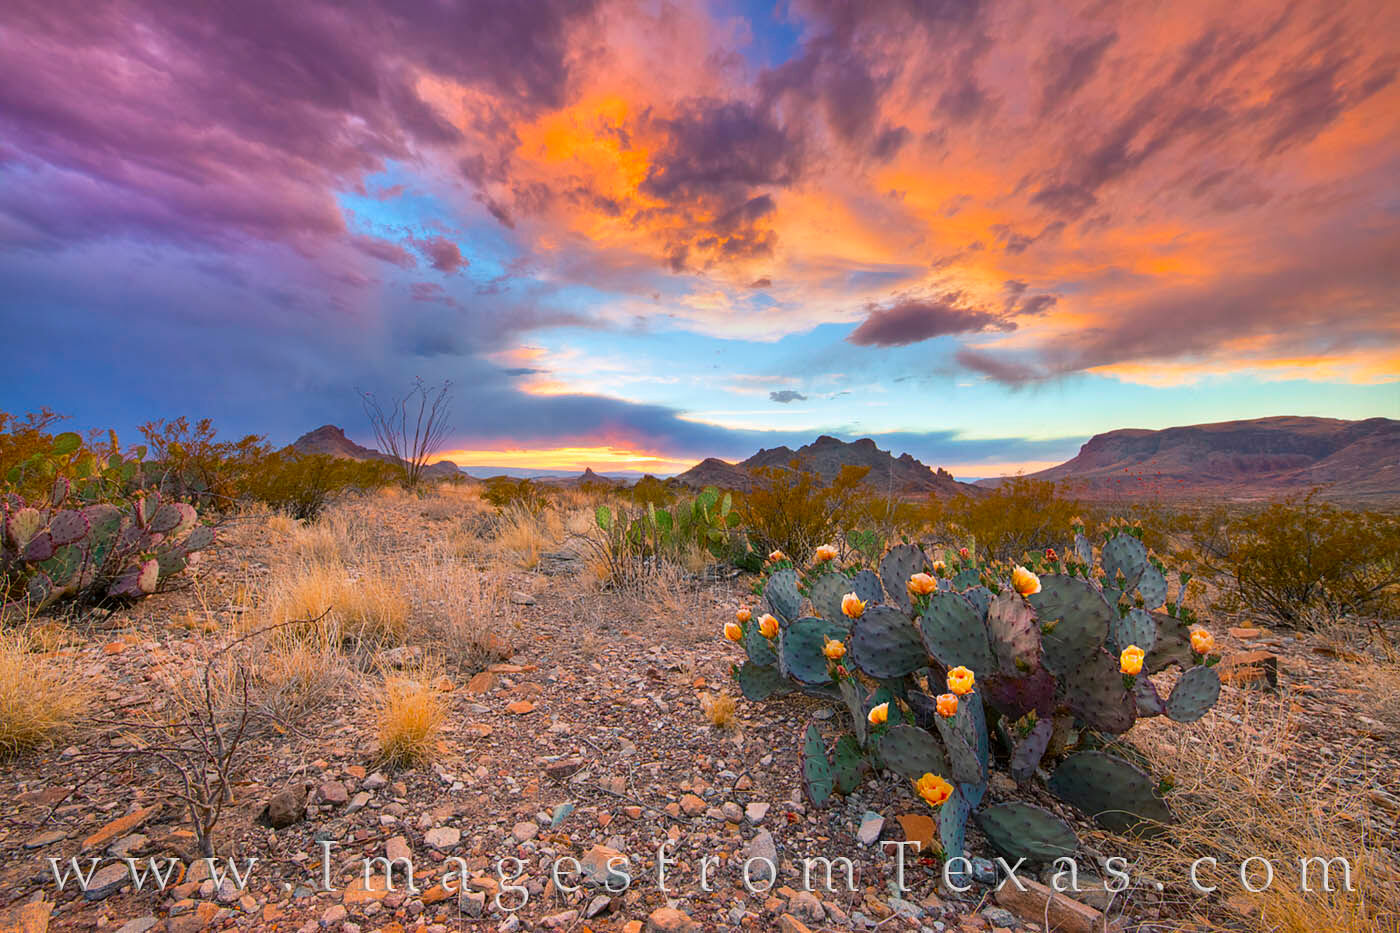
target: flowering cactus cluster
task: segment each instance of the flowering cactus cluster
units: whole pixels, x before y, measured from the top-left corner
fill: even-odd
[[[198,523],[196,508],[182,502],[163,502],[156,491],[136,495],[128,502],[100,502],[85,504],[74,496],[68,478],[55,478],[46,502],[32,506],[13,492],[0,499],[3,532],[0,536],[0,575],[6,586],[6,599],[38,609],[62,597],[88,595],[135,599],[155,592],[161,583],[196,561],[199,551],[213,544],[214,531]]]
[[[803,573],[781,554],[773,554],[761,594],[767,611],[741,610],[725,635],[746,648],[748,660],[732,672],[749,700],[797,690],[845,702],[854,730],[838,739],[829,757],[815,724],[807,727],[801,745],[803,782],[812,804],[822,806],[833,792],[848,793],[869,770],[883,768],[911,780],[917,793],[940,812],[940,839],[946,860],[963,856],[965,827],[971,817],[994,848],[1007,857],[1043,863],[1073,853],[1079,842],[1072,828],[1049,809],[1018,800],[984,805],[990,769],[1002,762],[1021,786],[1043,777],[1050,793],[1116,831],[1148,831],[1172,817],[1152,778],[1132,762],[1101,750],[1105,737],[1123,734],[1142,716],[1164,715],[1180,723],[1197,720],[1215,704],[1220,688],[1209,632],[1189,629],[1180,612],[1186,581],[1182,574],[1173,612],[1163,611],[1168,595],[1166,575],[1131,527],[1114,526],[1100,548],[1094,548],[1078,525],[1065,558],[1052,549],[1015,567],[978,565],[966,549],[947,552],[948,560],[932,560],[914,543],[895,545],[873,569],[842,570],[828,552]],[[1172,691],[1163,697],[1149,676],[1175,665],[1183,670]]]

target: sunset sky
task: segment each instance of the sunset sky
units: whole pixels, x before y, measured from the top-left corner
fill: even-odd
[[[863,436],[971,478],[1064,461],[1094,432],[1286,414],[1400,418],[1400,4],[1321,2],[1030,3],[969,0],[679,3],[492,0],[370,3],[10,0],[0,18],[0,301],[6,359],[0,410],[58,409],[77,427],[132,429],[147,418],[209,415],[225,433],[261,432],[280,444],[326,422],[370,443],[356,388],[388,395],[419,377],[456,383],[447,455],[467,466],[674,473],[709,455],[739,460],[760,447]]]

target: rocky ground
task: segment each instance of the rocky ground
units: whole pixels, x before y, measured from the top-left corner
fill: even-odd
[[[736,654],[715,632],[749,594],[742,579],[696,584],[678,609],[653,616],[604,592],[581,593],[568,555],[547,556],[534,570],[506,570],[520,624],[512,656],[483,670],[447,669],[451,715],[432,766],[395,772],[377,767],[374,728],[363,683],[292,723],[255,725],[219,835],[221,855],[258,859],[242,886],[210,877],[159,762],[135,750],[116,766],[93,772],[88,754],[141,741],[108,722],[141,713],[159,713],[158,670],[195,669],[218,634],[189,628],[189,611],[214,604],[216,620],[238,614],[246,580],[256,577],[269,539],[260,528],[230,532],[201,577],[201,588],[163,594],[74,631],[73,644],[56,647],[97,691],[91,722],[65,748],[25,756],[0,768],[0,930],[87,929],[196,931],[201,929],[391,931],[418,930],[858,930],[981,931],[1103,928],[1104,916],[1127,929],[1178,929],[1150,883],[1137,886],[1126,900],[1091,890],[1047,910],[1038,894],[978,885],[963,895],[941,886],[935,859],[909,855],[899,891],[895,842],[933,836],[932,815],[903,782],[884,777],[867,780],[856,795],[818,811],[803,802],[797,777],[796,742],[801,723],[813,718],[835,734],[841,713],[815,700],[795,697],[760,705],[739,700],[732,726],[714,726],[701,709],[711,696],[737,693],[726,673]],[[1221,637],[1229,651],[1266,650],[1279,656],[1279,690],[1295,692],[1305,735],[1297,767],[1319,767],[1340,748],[1367,741],[1374,752],[1349,778],[1372,788],[1378,805],[1393,807],[1398,724],[1368,715],[1370,697],[1342,682],[1343,662],[1306,641],[1248,633]],[[818,867],[812,893],[801,890],[804,857],[851,858],[854,888],[827,892]],[[135,890],[123,857],[181,861],[164,891]],[[379,871],[365,884],[362,859],[411,857],[414,891],[401,870],[388,891]],[[85,892],[72,879],[59,891],[47,860],[76,858],[84,872],[97,865]],[[743,885],[743,864],[758,855],[778,866],[775,880],[752,861],[752,892]],[[447,872],[465,866],[466,891],[457,897],[440,883]],[[1081,862],[1113,852],[1099,835]],[[657,875],[662,846],[668,861],[664,888]],[[610,861],[631,881],[609,876]]]

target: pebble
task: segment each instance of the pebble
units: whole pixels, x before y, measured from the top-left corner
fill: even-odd
[[[431,829],[424,835],[424,842],[430,847],[439,851],[447,851],[457,846],[461,838],[461,831],[455,827],[444,826]]]
[[[867,846],[873,845],[878,841],[884,826],[885,821],[883,817],[877,813],[868,810],[863,814],[857,834],[857,841]]]
[[[758,824],[762,822],[767,815],[770,809],[770,804],[763,802],[751,802],[745,807],[744,814],[749,823],[754,824]]]

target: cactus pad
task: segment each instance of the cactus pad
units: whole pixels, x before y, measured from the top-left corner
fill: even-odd
[[[1132,644],[1149,653],[1155,646],[1157,635],[1157,624],[1151,613],[1141,608],[1134,608],[1115,620],[1110,624],[1110,638],[1114,652],[1120,652]]]
[[[44,524],[42,515],[36,508],[24,507],[11,512],[6,521],[6,531],[16,550],[23,550],[31,539],[41,530]]]
[[[871,606],[852,626],[849,646],[852,664],[875,679],[900,678],[928,665],[928,658],[918,632],[908,617],[893,606]]]
[[[1150,613],[1156,624],[1156,643],[1146,657],[1144,667],[1149,673],[1155,673],[1165,669],[1172,664],[1177,664],[1184,669],[1194,665],[1194,657],[1190,642],[1190,628],[1184,621],[1162,612]]]
[[[1131,727],[1136,717],[1136,704],[1133,697],[1123,685],[1118,660],[1099,649],[1063,684],[1064,699],[1070,710],[1091,726],[1102,731],[1120,734]]]
[[[930,595],[930,604],[920,619],[919,628],[924,646],[931,655],[946,667],[965,666],[974,671],[991,671],[996,665],[981,614],[964,595],[939,591]]]
[[[791,568],[782,568],[771,575],[765,584],[764,595],[771,612],[784,621],[790,622],[797,619],[800,613],[802,600],[799,592],[796,572]]]
[[[831,761],[834,789],[842,794],[849,794],[858,786],[864,774],[866,763],[859,744],[853,735],[846,733],[840,737],[832,751]]]
[[[882,558],[879,565],[879,573],[890,602],[908,613],[911,607],[911,602],[907,587],[911,575],[928,570],[929,564],[922,550],[916,545],[907,543],[894,546]]]
[[[1142,596],[1144,606],[1148,609],[1158,609],[1165,604],[1167,596],[1167,584],[1164,574],[1155,566],[1149,562],[1137,582],[1138,593]]]
[[[925,730],[912,725],[901,724],[893,727],[881,737],[878,750],[886,768],[912,780],[916,780],[926,773],[946,776],[949,772],[948,760],[937,738]]]
[[[25,561],[36,563],[46,561],[54,555],[54,542],[50,534],[46,531],[42,531],[30,538],[21,552]]]
[[[853,592],[870,607],[885,601],[880,579],[872,570],[860,570],[852,579],[849,592]]]
[[[1142,542],[1134,536],[1126,533],[1120,533],[1107,541],[1102,550],[1102,564],[1108,582],[1116,581],[1120,570],[1125,578],[1124,588],[1125,592],[1131,592],[1148,566],[1147,551]]]
[[[780,634],[780,671],[803,684],[816,685],[830,682],[827,659],[822,650],[827,638],[845,641],[849,632],[842,623],[813,617],[804,617],[787,626]]]
[[[1221,688],[1221,681],[1214,668],[1202,665],[1189,668],[1182,675],[1165,702],[1165,714],[1174,721],[1184,723],[1197,721],[1216,704]]]
[[[986,587],[979,584],[968,588],[961,594],[970,601],[978,611],[979,615],[984,618],[989,610],[993,597],[992,592]]]
[[[1139,717],[1148,717],[1160,715],[1166,712],[1165,702],[1158,692],[1150,678],[1146,676],[1139,676],[1134,686],[1134,697]]]
[[[999,669],[1006,674],[1026,673],[1038,666],[1041,649],[1040,634],[1032,609],[1015,590],[1006,589],[994,599],[988,611],[986,627]]]
[[[985,759],[980,759],[976,747],[957,727],[954,720],[940,716],[937,721],[937,726],[947,751],[949,769],[952,779],[963,784],[978,785],[986,781],[987,775],[984,763]]]
[[[1026,674],[1020,675],[992,674],[982,681],[982,689],[989,704],[1013,722],[1032,711],[1045,715],[1050,713],[1054,707],[1056,684],[1054,677],[1041,666]]]
[[[1172,822],[1172,815],[1168,806],[1157,794],[1152,780],[1146,773],[1127,761],[1102,752],[1089,751],[1075,754],[1064,760],[1052,775],[1048,787],[1057,797],[1093,817],[1099,824],[1112,831],[1122,833],[1137,832],[1146,834],[1161,830],[1159,824]]]
[[[1011,758],[1010,772],[1014,780],[1020,783],[1026,783],[1033,776],[1043,757],[1053,732],[1053,720],[1049,718],[1039,718],[1029,733],[1017,743]]]
[[[1076,533],[1074,544],[1074,550],[1076,555],[1081,562],[1088,565],[1092,565],[1094,561],[1093,548],[1092,544],[1082,533]]]
[[[750,660],[758,666],[773,666],[777,664],[776,641],[763,636],[756,621],[752,621],[744,627],[743,644]]]
[[[79,541],[87,535],[90,526],[87,517],[79,510],[64,510],[54,514],[49,523],[49,533],[55,546],[61,547]]]
[[[864,746],[866,742],[867,730],[867,711],[865,707],[864,690],[854,678],[841,678],[839,684],[839,689],[842,697],[852,718],[855,737],[860,746]]]
[[[940,809],[939,820],[939,838],[945,862],[964,857],[966,824],[972,808],[962,793],[962,788],[958,787]],[[955,872],[949,871],[949,881],[961,887],[968,883],[968,872]]]
[[[980,571],[972,567],[961,569],[952,579],[952,584],[954,588],[960,591],[979,585],[981,580]]]
[[[1071,856],[1078,847],[1079,841],[1072,828],[1052,812],[1042,807],[1026,803],[1013,801],[989,806],[976,814],[977,824],[993,847],[1010,859],[1024,859],[1033,863],[1049,863],[1058,858]]]
[[[751,660],[733,669],[732,674],[746,698],[755,702],[764,700],[778,693],[786,692],[788,688],[787,682],[776,668],[758,665]]]
[[[816,614],[826,619],[839,620],[844,618],[841,608],[841,603],[845,594],[853,591],[851,578],[844,573],[830,572],[819,576],[808,591]]]
[[[806,729],[800,751],[800,765],[804,790],[808,799],[814,807],[821,808],[827,803],[834,789],[834,777],[832,767],[826,755],[825,748],[819,730],[815,724],[809,724]]]
[[[1074,671],[1104,642],[1111,623],[1116,614],[1096,588],[1084,579],[1064,574],[1051,574],[1040,577],[1041,590],[1027,599],[1036,610],[1042,633],[1043,664],[1051,671],[1063,675]]]

